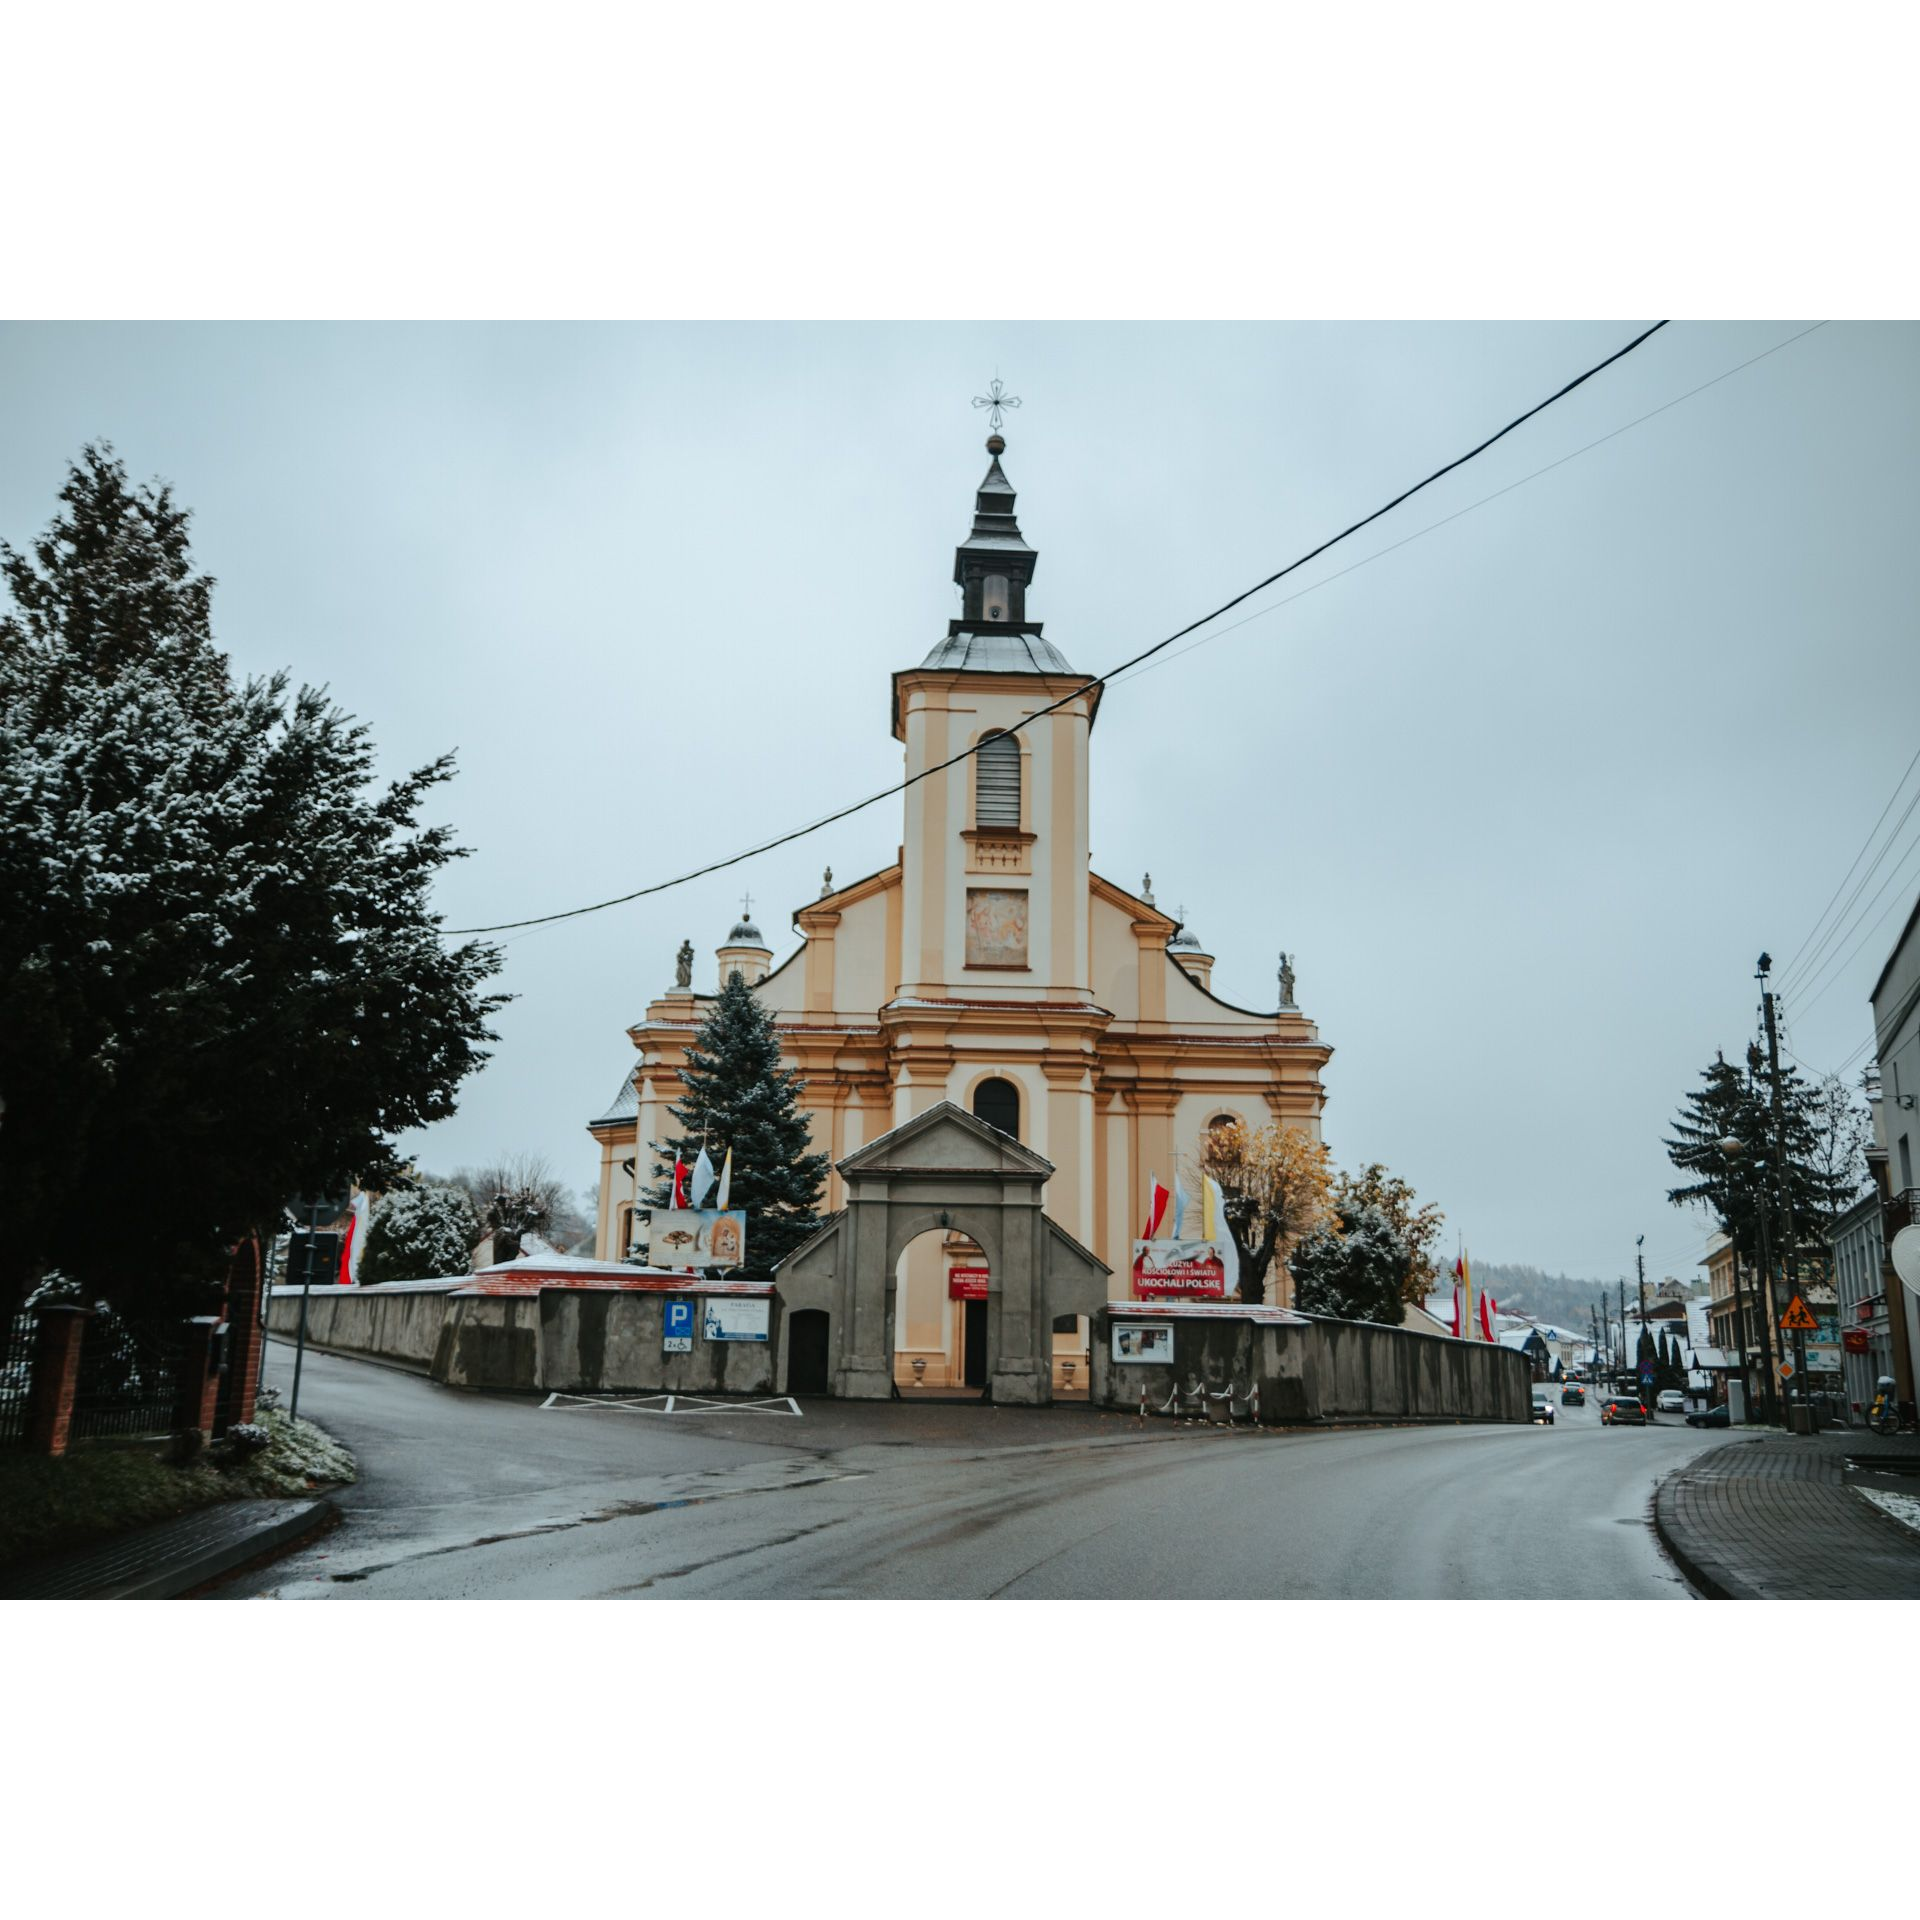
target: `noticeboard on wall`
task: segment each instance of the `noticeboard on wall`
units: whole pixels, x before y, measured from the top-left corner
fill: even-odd
[[[1117,1364],[1172,1365],[1174,1357],[1173,1339],[1174,1329],[1170,1324],[1148,1325],[1124,1322],[1113,1326],[1111,1336],[1113,1361]]]

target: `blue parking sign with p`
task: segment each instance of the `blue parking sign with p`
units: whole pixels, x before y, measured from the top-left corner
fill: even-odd
[[[692,1300],[670,1299],[664,1303],[663,1350],[669,1352],[691,1352],[695,1321],[695,1304]]]

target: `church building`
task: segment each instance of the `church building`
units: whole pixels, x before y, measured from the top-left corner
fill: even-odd
[[[948,1099],[1051,1162],[1044,1213],[1111,1270],[1110,1298],[1127,1298],[1149,1176],[1190,1175],[1206,1128],[1230,1118],[1255,1127],[1277,1120],[1318,1135],[1330,1049],[1292,999],[1292,969],[1283,962],[1276,1010],[1239,1008],[1211,992],[1212,954],[1155,901],[1149,880],[1132,889],[1090,868],[1090,752],[1103,689],[1072,666],[1027,610],[1038,554],[1021,533],[996,431],[970,534],[955,554],[960,613],[922,661],[892,674],[892,721],[909,779],[964,753],[968,756],[905,789],[900,856],[885,869],[823,891],[791,915],[800,944],[779,961],[749,915],[717,949],[716,987],[737,970],[774,1013],[784,1036],[783,1061],[803,1075],[814,1144],[835,1160]],[[613,1106],[590,1126],[601,1152],[597,1253],[618,1259],[630,1246],[638,1176],[656,1177],[646,1145],[669,1134],[679,1066],[713,995],[695,989],[683,948],[682,980],[656,997],[627,1033],[634,1051]],[[894,1374],[903,1389],[978,1385],[985,1356],[980,1252],[951,1231],[924,1235],[900,1259]],[[1054,1324],[1055,1386],[1085,1385],[1085,1317]],[[1285,1306],[1289,1280],[1276,1269],[1267,1297]],[[830,1176],[823,1212],[843,1204],[839,1173]]]

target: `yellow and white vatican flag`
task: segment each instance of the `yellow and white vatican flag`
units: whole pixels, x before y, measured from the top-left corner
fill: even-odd
[[[728,1208],[733,1161],[732,1151],[730,1145],[726,1153],[715,1198],[715,1208],[720,1211],[724,1211]]]

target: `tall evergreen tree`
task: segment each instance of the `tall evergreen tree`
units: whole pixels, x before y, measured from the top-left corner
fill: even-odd
[[[1784,1271],[1782,1198],[1790,1199],[1795,1236],[1802,1248],[1819,1245],[1822,1230],[1854,1203],[1865,1183],[1864,1145],[1868,1130],[1866,1116],[1846,1086],[1834,1078],[1811,1084],[1789,1063],[1783,1063],[1781,1078],[1787,1165],[1784,1186],[1778,1167],[1775,1128],[1764,1064],[1757,1047],[1750,1046],[1744,1071],[1720,1054],[1702,1074],[1702,1085],[1689,1093],[1665,1143],[1671,1162],[1690,1178],[1667,1194],[1672,1205],[1703,1207],[1732,1240],[1743,1263],[1757,1266],[1763,1206],[1768,1232],[1768,1249],[1779,1273]],[[1720,1144],[1730,1138],[1738,1149],[1729,1157]]]
[[[484,1060],[495,950],[444,945],[428,899],[434,874],[458,853],[446,829],[416,824],[423,798],[452,771],[446,758],[375,791],[369,735],[314,688],[290,696],[285,675],[236,685],[211,635],[212,579],[193,572],[184,513],[166,488],[130,487],[123,465],[102,445],[70,469],[57,518],[27,554],[0,544],[0,570],[12,608],[0,611],[0,1054],[0,1185],[9,1209],[0,1247],[0,1307],[55,1264],[96,1297],[184,1293],[220,1268],[220,1248],[274,1220],[293,1195],[396,1182],[403,1170],[394,1136],[452,1111],[457,1084]]]
[[[781,1067],[779,1034],[773,1017],[737,971],[730,975],[694,1040],[679,1075],[685,1091],[668,1109],[681,1132],[650,1145],[658,1174],[648,1199],[656,1209],[670,1204],[673,1161],[678,1156],[691,1163],[704,1145],[717,1169],[730,1147],[734,1160],[729,1205],[747,1213],[745,1277],[762,1278],[819,1225],[818,1209],[830,1156],[809,1150],[809,1125],[798,1103],[805,1083],[796,1072]]]

